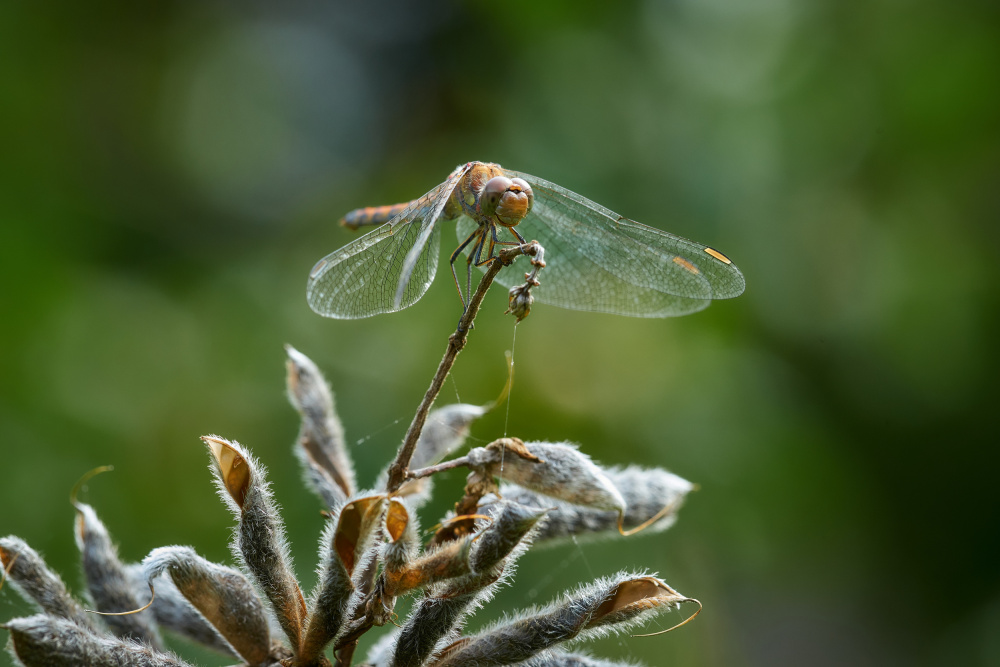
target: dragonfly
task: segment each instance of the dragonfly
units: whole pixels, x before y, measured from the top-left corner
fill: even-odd
[[[437,272],[442,221],[454,221],[458,244],[450,258],[452,276],[462,302],[466,305],[455,264],[464,252],[466,259],[466,295],[471,293],[473,266],[485,270],[496,258],[497,248],[524,244],[527,236],[545,247],[545,266],[540,286],[533,290],[536,302],[570,309],[649,318],[685,315],[706,308],[712,300],[736,297],[744,291],[746,281],[737,266],[718,250],[630,220],[578,194],[546,180],[489,163],[471,162],[458,166],[445,181],[414,201],[388,206],[360,208],[349,213],[340,221],[346,228],[378,227],[319,260],[308,275],[307,299],[313,311],[332,318],[357,319],[400,310],[414,304],[427,291]],[[508,288],[524,281],[524,275],[514,263],[501,269],[495,280]]]

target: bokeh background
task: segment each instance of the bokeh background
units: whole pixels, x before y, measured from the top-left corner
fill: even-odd
[[[550,179],[637,220],[719,247],[741,266],[749,284],[745,295],[686,318],[648,321],[538,307],[515,331],[501,288],[493,292],[440,400],[486,403],[505,381],[504,351],[515,345],[516,378],[507,418],[501,409],[475,425],[472,442],[485,443],[506,431],[526,439],[572,440],[603,463],[664,466],[701,485],[668,533],[529,553],[515,582],[472,625],[621,568],[649,568],[706,605],[698,621],[664,637],[604,640],[590,647],[598,655],[659,665],[1000,665],[1000,500],[997,492],[998,248],[1000,199],[1000,6],[994,2],[699,0],[631,2],[188,2],[136,3],[97,0],[74,4],[0,3],[0,509],[0,533],[21,535],[81,590],[68,489],[90,467],[116,465],[86,492],[132,561],[163,544],[190,544],[212,560],[226,560],[231,518],[213,493],[200,434],[217,433],[246,443],[269,467],[303,581],[312,584],[320,516],[290,453],[298,419],[284,398],[284,342],[316,359],[332,382],[362,482],[369,482],[395,450],[460,313],[446,274],[408,311],[361,321],[324,320],[307,309],[303,288],[313,262],[353,238],[335,222],[349,208],[408,200],[436,186],[460,161],[489,160]],[[457,498],[463,479],[456,473],[442,482],[428,524]],[[27,609],[9,589],[0,593],[0,618]],[[177,643],[182,654],[209,666],[226,662]]]

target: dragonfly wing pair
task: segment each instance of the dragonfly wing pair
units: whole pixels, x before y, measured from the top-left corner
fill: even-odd
[[[714,299],[731,298],[744,292],[744,279],[738,268],[719,253],[705,246],[629,220],[573,192],[540,178],[508,170],[509,176],[523,178],[534,190],[534,207],[517,228],[525,238],[538,241],[546,250],[546,267],[540,275],[542,285],[533,292],[537,301],[565,308],[638,317],[663,317],[683,315],[703,309]],[[515,265],[502,269],[496,280],[507,287],[523,282],[524,268]],[[457,237],[463,238],[474,229],[475,222],[463,217],[458,222]]]
[[[687,314],[705,308],[712,299],[731,298],[743,292],[745,282],[738,268],[720,253],[705,246],[635,222],[555,184],[527,174],[503,170],[510,178],[523,178],[534,190],[534,206],[517,228],[526,239],[538,241],[545,249],[546,269],[540,274],[541,286],[533,292],[537,301],[575,310],[593,311],[638,317],[663,317]],[[439,217],[469,167],[456,169],[449,179],[409,205],[393,219],[319,261],[311,273],[307,290],[309,304],[316,312],[330,317],[350,319],[397,311],[413,304],[426,292],[436,273],[440,242]],[[496,281],[508,287],[523,282],[524,268],[516,263],[501,270]],[[475,231],[477,222],[462,214],[456,223],[459,242]]]

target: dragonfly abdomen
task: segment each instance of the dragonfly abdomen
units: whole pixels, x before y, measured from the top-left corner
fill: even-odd
[[[363,226],[381,225],[388,221],[403,211],[412,202],[406,202],[393,205],[359,208],[348,213],[341,219],[340,224],[350,229],[355,230]]]

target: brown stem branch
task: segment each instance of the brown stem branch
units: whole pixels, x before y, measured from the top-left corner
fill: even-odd
[[[430,476],[434,474],[459,467],[467,466],[469,463],[468,457],[465,456],[457,458],[434,465],[407,472],[406,479],[416,479]]]
[[[395,460],[388,470],[387,492],[392,495],[405,480],[408,467],[429,411],[455,361],[459,352],[464,348],[470,330],[487,291],[502,268],[513,262],[515,258],[521,255],[535,256],[544,251],[537,241],[507,248],[499,252],[496,258],[488,267],[459,322],[457,329],[449,338],[448,346],[428,389],[420,403]]]

